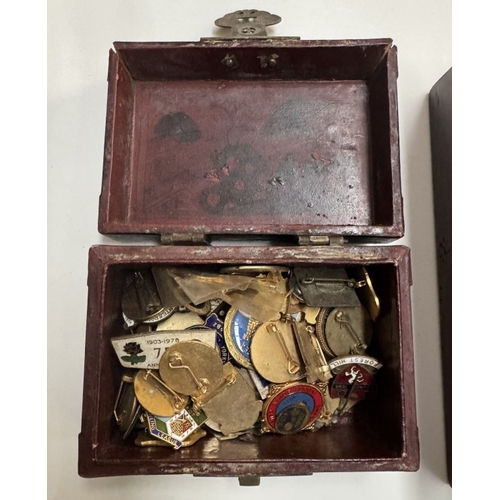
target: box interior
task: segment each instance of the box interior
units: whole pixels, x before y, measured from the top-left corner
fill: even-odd
[[[373,340],[367,353],[378,359],[384,366],[376,375],[378,393],[376,399],[359,403],[335,425],[323,428],[315,432],[306,431],[290,436],[266,434],[251,441],[232,440],[220,442],[209,434],[193,446],[176,451],[169,448],[142,448],[134,445],[135,432],[124,441],[113,417],[113,409],[123,370],[111,345],[110,337],[124,334],[120,303],[126,271],[149,267],[141,264],[116,264],[108,267],[103,281],[103,322],[100,334],[98,391],[97,415],[88,418],[95,418],[95,438],[98,445],[94,451],[96,461],[123,463],[136,462],[143,465],[155,463],[160,464],[164,473],[177,471],[184,465],[188,466],[194,463],[208,463],[258,461],[341,461],[361,459],[400,459],[403,452],[403,414],[399,326],[399,316],[396,297],[398,285],[396,267],[392,264],[376,264],[367,266],[381,302],[381,313],[374,326]],[[206,266],[207,270],[216,270],[216,266]]]
[[[110,57],[110,90],[103,190],[101,200],[100,231],[104,233],[163,233],[192,232],[210,234],[244,233],[261,234],[308,234],[316,232],[358,236],[402,236],[402,217],[400,207],[397,117],[395,94],[395,65],[390,55],[395,49],[386,41],[346,45],[316,42],[260,43],[135,44],[117,43]],[[277,67],[262,66],[262,61],[276,56]],[[224,62],[229,57],[234,59],[236,66],[228,68]]]

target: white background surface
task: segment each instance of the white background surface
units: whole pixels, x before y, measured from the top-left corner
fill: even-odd
[[[428,91],[451,66],[451,0],[420,0],[416,2],[397,0],[253,1],[249,3],[227,0],[170,2],[154,0],[48,0],[48,307],[47,492],[50,500],[129,500],[213,498],[221,499],[274,498],[321,498],[405,500],[445,500],[451,498],[451,489],[446,478],[433,211],[428,105]],[[82,479],[77,474],[77,438],[80,431],[87,293],[87,253],[92,244],[117,242],[97,233],[98,201],[101,185],[107,85],[108,52],[114,41],[195,41],[215,34],[214,19],[241,8],[256,8],[280,15],[283,21],[271,30],[275,36],[297,35],[305,39],[392,38],[398,47],[399,75],[398,79],[402,178],[406,227],[406,236],[400,242],[411,248],[414,285],[412,290],[418,421],[420,433],[421,467],[417,473],[324,473],[306,477],[262,478],[259,488],[239,488],[237,478],[194,478],[190,476],[159,476],[93,479]]]

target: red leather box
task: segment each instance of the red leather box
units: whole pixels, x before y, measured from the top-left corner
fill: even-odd
[[[410,250],[402,245],[384,244],[403,236],[404,230],[400,177],[397,86],[397,50],[390,39],[301,41],[296,38],[256,38],[208,39],[190,43],[115,43],[109,57],[107,118],[102,191],[100,201],[99,232],[112,235],[156,234],[150,245],[98,245],[89,251],[88,300],[82,428],[79,438],[79,474],[84,477],[144,474],[192,474],[198,476],[239,476],[296,475],[327,471],[418,470],[419,450],[416,416],[410,288],[411,282]],[[377,374],[378,398],[356,406],[340,424],[289,436],[267,434],[251,442],[206,438],[183,450],[135,447],[132,438],[124,440],[112,417],[122,370],[109,339],[123,331],[120,303],[126,272],[159,264],[214,269],[227,264],[269,264],[332,267],[366,266],[381,301],[381,314],[375,323],[371,352],[385,367]]]

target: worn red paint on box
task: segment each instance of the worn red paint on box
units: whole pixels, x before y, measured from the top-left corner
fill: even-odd
[[[99,232],[108,233],[176,235],[182,241],[183,234],[236,235],[243,240],[254,235],[280,236],[323,235],[347,237],[351,244],[342,247],[296,246],[94,246],[89,251],[88,298],[82,428],[79,438],[79,474],[84,477],[150,474],[188,474],[211,476],[295,475],[329,471],[417,470],[420,464],[416,416],[410,291],[411,273],[409,249],[402,246],[363,246],[361,241],[401,237],[404,232],[400,177],[396,79],[397,71],[396,49],[390,40],[301,41],[269,39],[186,43],[116,43],[109,60],[109,87],[102,189],[99,214]],[[377,399],[360,403],[336,425],[291,436],[267,434],[251,442],[204,439],[180,452],[168,448],[142,448],[134,445],[132,436],[124,441],[113,419],[113,408],[122,372],[109,338],[123,331],[120,302],[127,270],[148,268],[153,265],[190,265],[211,270],[234,264],[263,264],[329,266],[367,266],[383,307],[375,326],[370,353],[384,365],[377,376]],[[280,57],[275,68],[262,67],[259,58],[272,52]],[[237,67],[229,69],[222,62],[228,54],[238,61]]]

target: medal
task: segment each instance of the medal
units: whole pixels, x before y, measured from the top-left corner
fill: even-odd
[[[195,401],[199,398],[204,399],[209,397],[211,392],[215,390],[223,378],[223,364],[219,354],[216,349],[198,341],[183,341],[174,345],[167,350],[160,361],[159,370],[162,380],[167,380],[170,387],[175,391],[181,394],[192,396]]]
[[[335,423],[340,415],[352,408],[355,404],[368,397],[374,388],[374,381],[373,377],[367,369],[360,365],[347,365],[334,379],[330,387],[330,398],[339,400],[339,405],[334,413],[333,422]]]
[[[302,379],[305,375],[304,368],[296,342],[295,336],[293,332],[291,321],[271,321],[259,326],[255,333],[251,346],[251,359],[256,371],[265,379],[275,383],[283,383]]]
[[[376,388],[374,378],[375,374],[382,365],[374,358],[367,356],[347,356],[330,361],[330,366],[335,376],[331,383],[329,392],[332,399],[338,401],[338,406],[333,415],[333,422],[336,423],[341,415],[350,409],[357,403],[367,398],[375,397]]]
[[[262,400],[257,400],[254,389],[249,385],[238,371],[230,363],[224,364],[224,376],[228,383],[219,391],[203,404],[203,409],[209,419],[218,425],[220,432],[226,435],[245,430],[251,427],[258,420],[262,407]]]
[[[250,354],[250,344],[255,331],[260,323],[235,308],[231,308],[228,312],[224,324],[224,336],[227,347],[231,355],[237,363],[246,368],[253,369]]]
[[[152,414],[163,417],[169,417],[181,411],[186,405],[188,401],[187,397],[181,394],[175,392],[158,377],[158,372],[150,370],[140,370],[136,375],[134,379],[134,388],[137,399],[143,408]]]
[[[373,324],[366,309],[362,306],[357,307],[323,308],[318,315],[316,327],[317,337],[325,353],[332,357],[343,356],[351,354],[360,354],[364,353],[372,338]]]
[[[196,340],[203,342],[215,348],[216,333],[214,330],[197,328],[190,330],[162,331],[151,332],[143,334],[136,334],[114,337],[111,340],[114,349],[122,366],[129,368],[148,369],[158,370],[159,362],[164,352],[171,346],[181,341]]]
[[[317,386],[300,382],[284,385],[286,386],[274,386],[275,392],[266,400],[263,410],[263,425],[265,430],[282,434],[294,434],[312,426],[320,415],[323,407],[324,398],[322,392]]]

